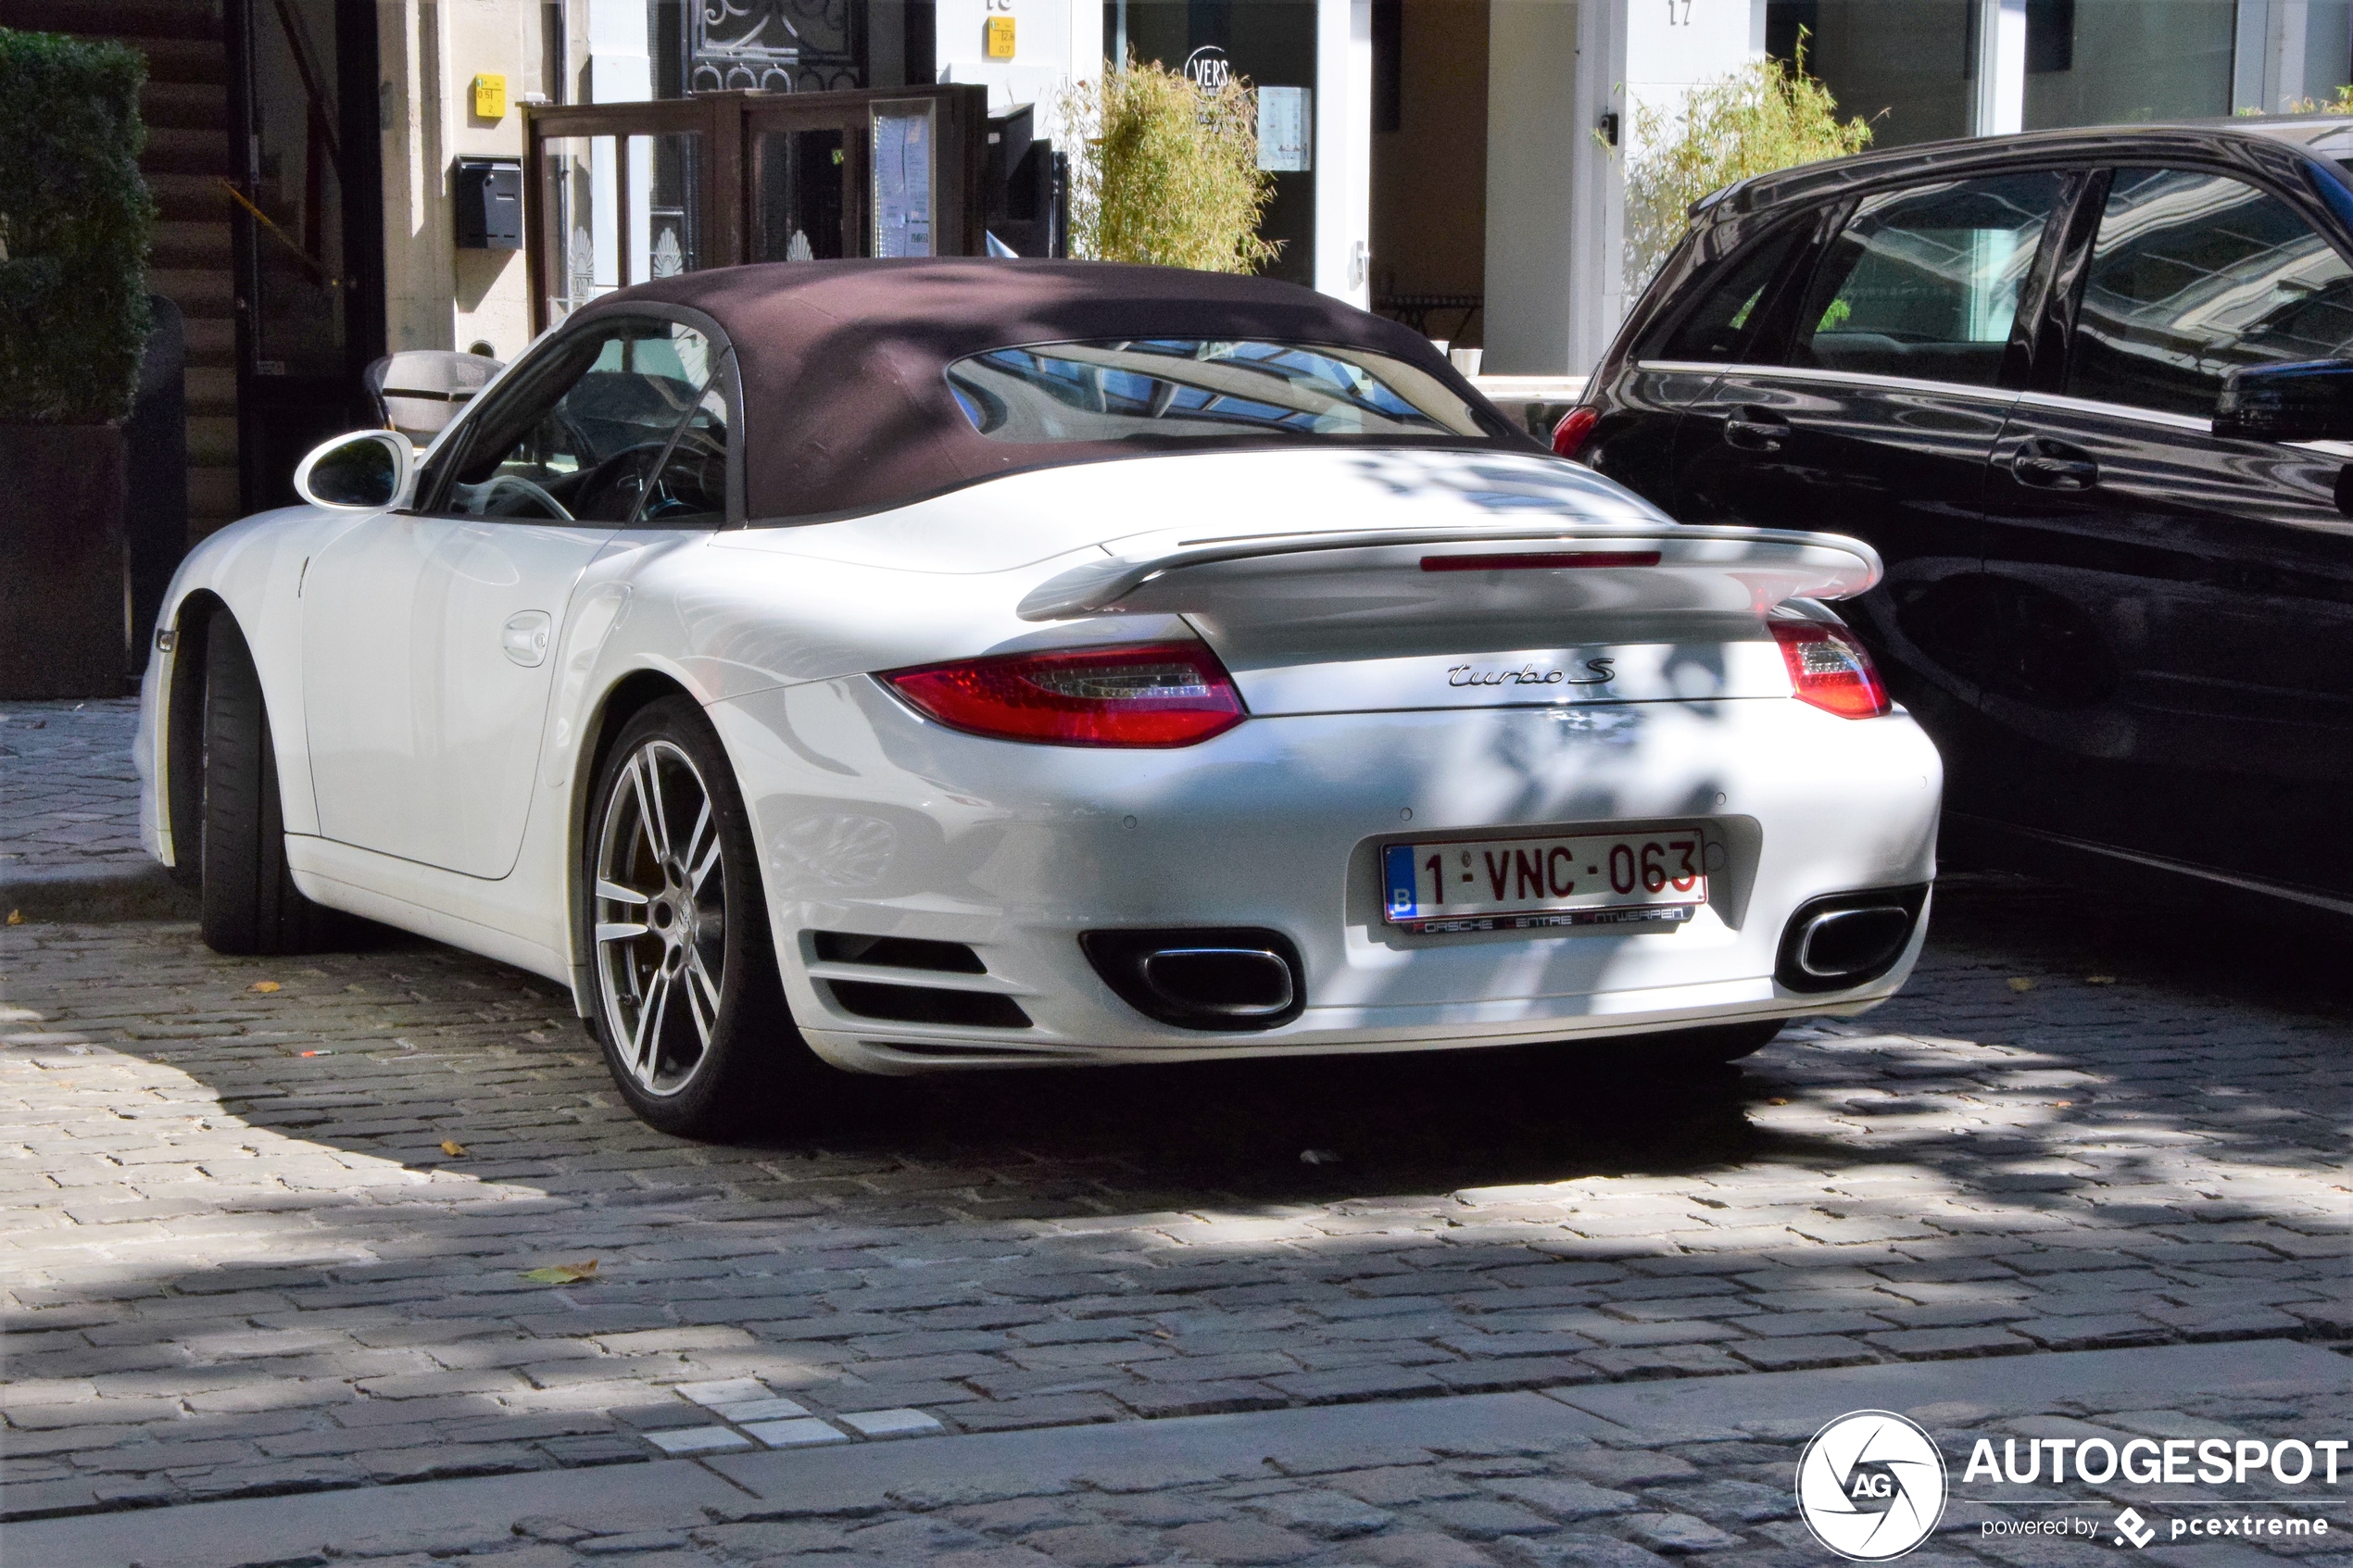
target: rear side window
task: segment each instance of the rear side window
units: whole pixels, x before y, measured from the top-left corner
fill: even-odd
[[[1985,386],[1996,384],[2025,278],[2063,194],[2064,177],[2055,170],[1945,182],[1877,194],[1864,199],[1825,255],[1801,307],[1791,362],[1824,369]]]
[[[1711,279],[1699,282],[1699,302],[1679,324],[1642,354],[1645,358],[1704,362],[1738,362],[1747,355],[1763,326],[1764,295],[1811,224],[1802,220],[1783,224],[1718,265]]]
[[[977,431],[994,440],[1022,444],[1213,438],[1377,439],[1489,436],[1466,401],[1427,372],[1398,360],[1365,350],[1254,341],[1160,339],[1081,342],[995,350],[956,360],[946,372],[960,407]]]
[[[2353,270],[2303,218],[2277,198],[2229,176],[2159,169],[2119,169],[2110,182],[2070,347],[2067,391],[2081,397],[2199,416],[2211,415],[2225,374],[2246,365],[2353,356]]]

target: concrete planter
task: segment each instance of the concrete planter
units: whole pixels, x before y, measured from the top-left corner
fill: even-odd
[[[130,670],[125,530],[126,469],[123,433],[114,426],[0,425],[0,699],[120,696]]]

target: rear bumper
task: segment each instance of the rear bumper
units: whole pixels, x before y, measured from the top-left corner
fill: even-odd
[[[1575,709],[1416,711],[1255,719],[1203,745],[1172,751],[1095,750],[984,741],[920,720],[863,677],[771,690],[713,707],[753,818],[784,980],[794,1015],[818,1053],[842,1067],[884,1072],[1063,1060],[1179,1060],[1249,1055],[1430,1049],[1623,1035],[1756,1019],[1862,1011],[1899,987],[1919,948],[1923,921],[1895,964],[1867,985],[1805,995],[1775,982],[1776,957],[1792,912],[1820,895],[1930,881],[1942,771],[1932,746],[1906,717],[1846,721],[1784,698]],[[1696,822],[1711,842],[1710,903],[1680,929],[1409,935],[1380,922],[1379,849],[1403,839]],[[1265,927],[1296,945],[1305,1004],[1280,1026],[1242,1035],[1172,1027],[1123,1000],[1088,962],[1078,938],[1088,930],[1193,927]],[[1027,1026],[922,1023],[862,1016],[844,1005],[833,981],[941,988],[1011,1000]],[[817,956],[815,932],[920,937],[970,947],[979,973],[845,965]]]

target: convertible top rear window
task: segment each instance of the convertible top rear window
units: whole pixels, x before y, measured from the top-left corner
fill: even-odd
[[[954,360],[945,372],[961,408],[979,433],[998,441],[1025,444],[1231,437],[1316,441],[1487,437],[1466,402],[1422,369],[1366,349],[1253,341],[1153,338],[1080,342],[997,349]]]

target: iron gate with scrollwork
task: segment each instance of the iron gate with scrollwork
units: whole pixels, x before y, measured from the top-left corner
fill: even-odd
[[[686,85],[689,93],[743,90],[795,92],[855,90],[865,86],[866,7],[848,0],[688,0],[684,6]]]

